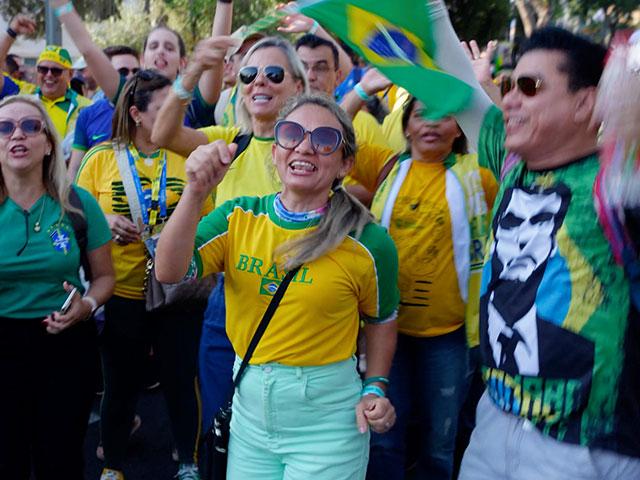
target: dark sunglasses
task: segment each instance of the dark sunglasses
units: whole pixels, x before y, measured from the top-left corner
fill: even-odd
[[[63,68],[56,67],[52,67],[42,66],[40,65],[36,67],[38,73],[44,76],[45,75],[50,72],[52,76],[57,77],[61,76],[64,70]]]
[[[132,97],[135,95],[136,90],[138,86],[138,81],[141,80],[147,82],[152,80],[157,77],[162,76],[154,70],[146,69],[140,69],[135,72],[133,77],[132,77],[127,81],[131,81],[133,85],[128,94]]]
[[[137,68],[134,68],[130,69],[126,67],[122,67],[118,69],[117,68],[118,73],[122,76],[127,77],[131,72],[131,74],[135,74],[141,69]]]
[[[18,126],[25,136],[36,136],[44,130],[44,124],[42,120],[37,118],[25,118],[17,122],[12,120],[0,120],[0,137],[10,137],[15,131]]]
[[[270,65],[263,68],[262,69],[254,66],[245,66],[240,69],[238,73],[238,76],[241,82],[248,85],[254,81],[261,69],[265,77],[271,82],[275,84],[280,84],[284,80],[285,72],[284,68],[280,66]]]
[[[538,78],[526,76],[522,76],[515,79],[509,76],[504,76],[500,85],[500,90],[503,97],[515,87],[517,87],[520,92],[526,96],[531,97],[536,96],[542,85],[542,80]]]
[[[285,149],[292,150],[302,143],[308,132],[310,139],[310,144],[314,152],[320,155],[329,155],[335,152],[339,148],[343,141],[343,136],[341,131],[331,127],[319,127],[311,131],[306,130],[303,126],[295,122],[283,120],[276,123],[275,130],[275,140],[276,144]]]

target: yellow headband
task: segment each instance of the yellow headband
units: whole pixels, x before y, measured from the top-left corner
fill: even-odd
[[[72,62],[69,53],[66,49],[59,46],[49,45],[43,50],[38,58],[37,65],[43,61],[51,61],[59,64],[64,68],[70,69],[72,66]]]

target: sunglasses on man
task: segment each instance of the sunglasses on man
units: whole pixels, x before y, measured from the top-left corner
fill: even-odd
[[[293,150],[302,143],[308,133],[310,137],[310,144],[314,152],[320,155],[329,155],[333,153],[339,148],[343,141],[343,136],[341,131],[331,127],[319,127],[311,131],[306,130],[303,126],[295,122],[283,120],[276,123],[275,128],[275,141],[277,145],[287,150]]]
[[[500,85],[500,90],[502,97],[511,91],[516,88],[524,95],[528,97],[532,97],[536,95],[542,86],[543,81],[539,78],[528,76],[522,76],[515,79],[509,76],[506,76],[502,78]]]
[[[126,77],[130,74],[136,74],[140,69],[135,67],[131,69],[130,69],[126,67],[122,67],[117,69],[118,73],[122,76]]]
[[[38,118],[25,118],[18,121],[10,120],[0,120],[0,137],[8,137],[12,136],[18,126],[25,136],[36,136],[44,130],[44,124],[42,120]]]
[[[52,76],[56,77],[60,77],[65,69],[58,67],[50,67],[39,65],[36,68],[36,69],[38,73],[44,76],[48,74],[50,72]]]
[[[283,67],[274,65],[270,65],[262,68],[251,66],[245,66],[240,69],[238,73],[238,78],[243,84],[248,85],[252,83],[256,78],[258,74],[262,71],[264,76],[272,83],[279,84],[284,80],[285,72]]]

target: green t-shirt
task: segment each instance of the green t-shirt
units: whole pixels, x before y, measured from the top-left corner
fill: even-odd
[[[498,178],[503,177],[494,207],[490,241],[483,272],[480,309],[480,333],[484,376],[489,394],[499,409],[531,420],[542,433],[561,441],[616,451],[627,455],[640,456],[640,408],[638,394],[640,348],[637,330],[638,313],[630,307],[629,284],[622,268],[615,263],[609,244],[604,235],[594,207],[593,188],[600,164],[596,153],[572,161],[560,167],[544,171],[529,171],[520,159],[503,169],[507,153],[504,147],[505,130],[501,112],[493,107],[485,118],[480,135],[479,158]]]
[[[0,272],[0,317],[19,318],[38,318],[43,317],[60,308],[68,294],[63,288],[63,280],[81,289],[81,284],[79,276],[80,254],[71,221],[67,215],[60,219],[61,210],[59,205],[49,194],[45,194],[26,212],[8,197],[0,206],[0,222],[3,232],[0,238]],[[79,195],[87,222],[87,250],[91,251],[107,243],[111,238],[111,233],[103,213],[94,198],[85,190],[79,187],[74,187]],[[36,233],[36,224],[39,220],[40,228]]]

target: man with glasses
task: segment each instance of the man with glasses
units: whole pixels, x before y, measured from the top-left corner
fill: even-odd
[[[311,91],[328,94],[331,98],[335,98],[334,93],[341,77],[339,65],[339,53],[335,43],[313,34],[306,34],[295,43],[296,51],[305,68]],[[387,144],[380,125],[370,113],[360,110],[353,119],[353,124],[358,144],[379,144],[387,147]]]
[[[90,104],[90,100],[78,94],[69,87],[71,76],[72,61],[68,51],[60,46],[48,45],[41,53],[36,64],[37,74],[36,81],[37,87],[35,91],[43,103],[61,138],[65,139],[71,135],[80,109]],[[0,40],[0,64],[5,61],[9,49],[19,34],[32,34],[35,30],[35,22],[23,15],[17,15],[11,22],[9,27]],[[20,86],[9,77],[3,76],[0,80],[2,88],[0,92],[0,98],[21,93],[25,93],[25,89],[29,88],[29,84]]]
[[[477,408],[477,424],[463,460],[460,479],[636,479],[640,475],[640,314],[630,301],[630,280],[616,262],[597,215],[593,191],[600,168],[598,152],[598,123],[592,117],[606,52],[603,47],[563,29],[548,27],[534,32],[522,49],[510,82],[504,82],[502,112],[492,105],[480,87],[449,22],[444,4],[438,0],[429,2],[438,52],[435,59],[438,65],[476,88],[468,109],[456,117],[470,139],[478,144],[479,159],[502,181],[495,203],[491,242],[485,258],[480,301],[480,338],[484,379],[487,389]]]
[[[80,112],[76,126],[69,169],[69,177],[74,179],[84,155],[90,148],[97,144],[111,139],[114,105],[101,91],[96,94],[102,96],[91,105]],[[103,50],[115,68],[123,78],[128,79],[140,69],[138,51],[128,46],[119,45],[107,47]]]

